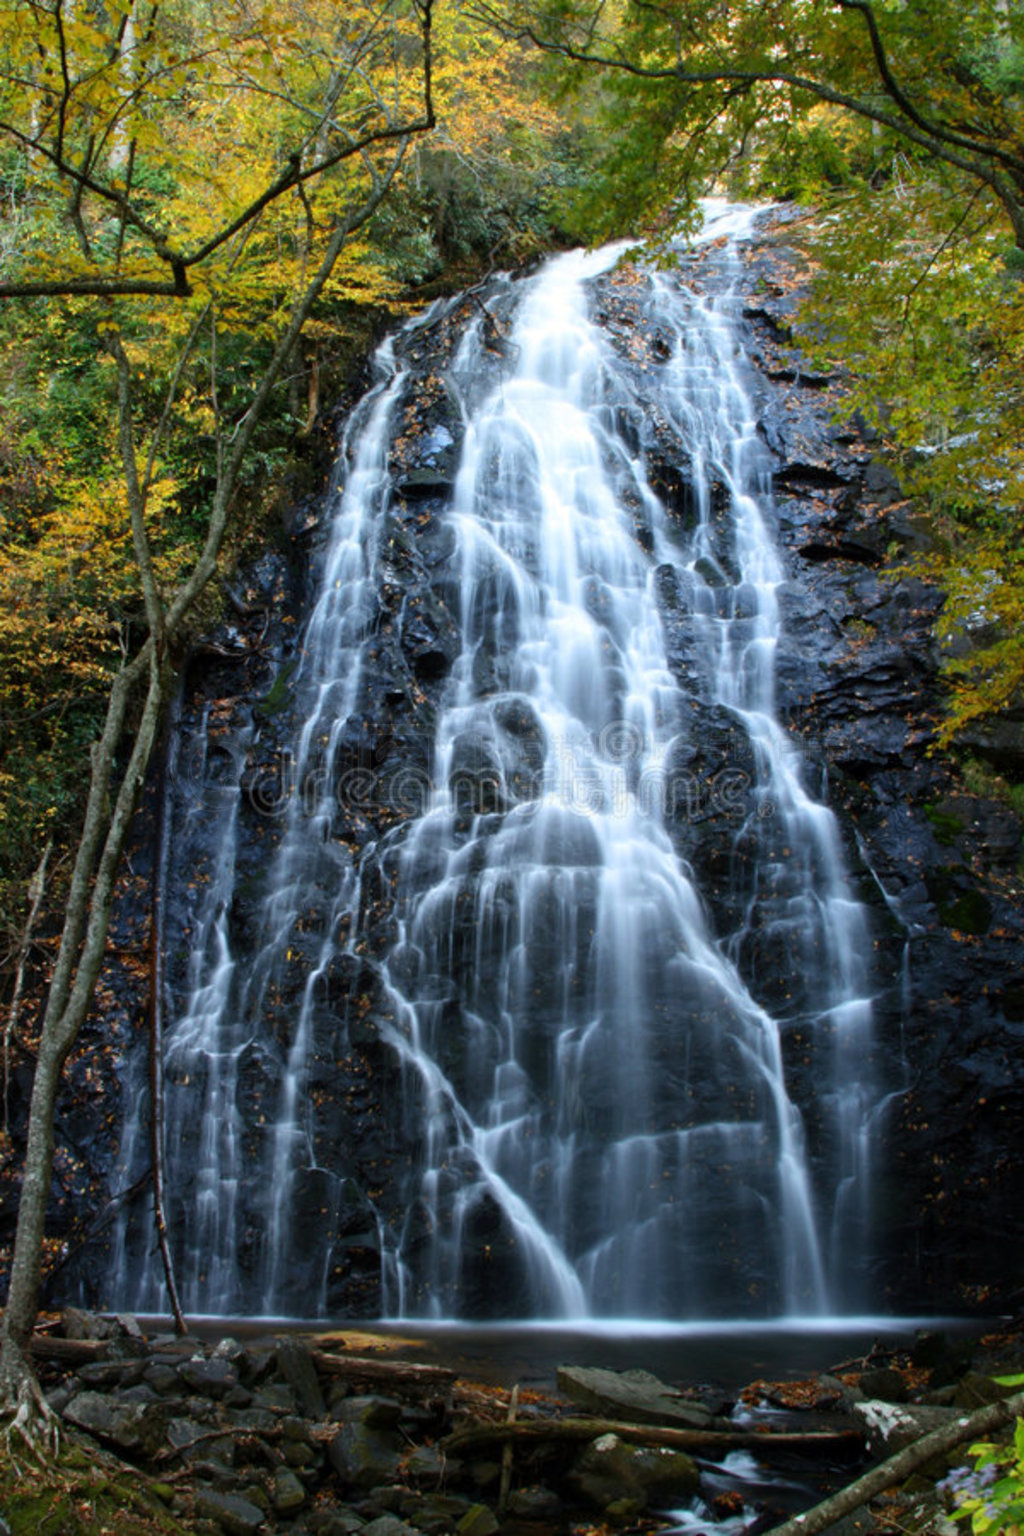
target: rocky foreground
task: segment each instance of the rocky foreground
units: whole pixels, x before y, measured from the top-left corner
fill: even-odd
[[[34,1350],[51,1406],[64,1422],[66,1451],[63,1466],[43,1477],[10,1465],[0,1481],[0,1532],[203,1532],[213,1536],[287,1532],[295,1536],[493,1536],[583,1536],[583,1532],[767,1531],[913,1440],[1013,1391],[997,1378],[1022,1370],[1024,1338],[1018,1329],[971,1340],[922,1333],[904,1350],[879,1349],[809,1380],[753,1383],[733,1397],[708,1386],[671,1386],[644,1372],[564,1367],[551,1394],[471,1383],[443,1365],[394,1357],[395,1340],[374,1336],[294,1335],[211,1341],[143,1331],[131,1317],[110,1318],[69,1310],[37,1335]],[[957,1451],[830,1530],[847,1532],[952,1530],[936,1480],[966,1455]]]

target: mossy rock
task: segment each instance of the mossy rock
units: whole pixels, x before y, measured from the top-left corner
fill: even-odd
[[[177,1496],[170,1485],[151,1485],[87,1445],[69,1443],[54,1466],[26,1468],[19,1477],[8,1464],[0,1468],[0,1510],[12,1536],[93,1536],[100,1529],[112,1536],[186,1536],[187,1529],[159,1503],[160,1489],[166,1498]]]
[[[986,933],[991,925],[993,914],[992,904],[981,891],[972,890],[965,893],[952,902],[944,904],[940,907],[940,916],[944,924],[961,932],[971,935],[980,935]]]
[[[931,826],[936,841],[943,846],[952,846],[957,838],[966,830],[964,822],[955,814],[943,810],[936,804],[926,804],[924,808],[925,815]]]

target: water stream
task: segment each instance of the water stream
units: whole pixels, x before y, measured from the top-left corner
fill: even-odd
[[[361,707],[373,655],[375,593],[388,577],[382,523],[397,492],[387,466],[396,410],[412,383],[401,344],[381,352],[379,383],[349,422],[331,527],[294,685],[303,720],[292,750],[294,791],[266,869],[257,930],[241,945],[231,917],[247,733],[236,736],[224,783],[204,806],[176,813],[204,817],[220,850],[197,897],[186,977],[166,1034],[168,1152],[180,1289],[190,1311],[326,1314],[357,1202],[379,1258],[378,1310],[394,1316],[652,1317],[812,1315],[860,1306],[870,1227],[873,1085],[867,927],[847,881],[836,822],[809,790],[799,750],[775,718],[773,683],[783,568],[772,538],[771,461],[759,438],[732,295],[738,248],[753,215],[718,209],[708,234],[729,237],[712,295],[691,291],[683,275],[649,274],[646,299],[664,342],[657,366],[639,374],[593,318],[595,281],[614,267],[619,251],[563,255],[505,294],[512,317],[497,381],[486,315],[467,327],[446,380],[463,413],[464,437],[447,511],[458,650],[440,697],[417,811],[358,852],[339,832],[346,792],[331,764]],[[323,997],[340,960],[375,969],[374,1061],[390,1060],[393,1082],[380,1099],[405,1141],[355,1193],[356,1139],[340,1108],[322,1107]],[[160,1278],[124,1225],[117,1300],[146,1309],[160,1305]],[[676,443],[687,474],[685,517],[651,483],[646,445],[653,429]],[[707,729],[736,749],[710,780],[701,770]],[[370,937],[370,887],[388,899],[387,945]],[[709,880],[699,842],[708,823],[727,829]],[[304,969],[284,1026],[275,1001],[298,960]],[[241,1110],[256,1062],[261,1085],[255,1124]],[[348,1062],[354,1040],[341,1028],[328,1054]],[[686,658],[669,643],[666,591]]]

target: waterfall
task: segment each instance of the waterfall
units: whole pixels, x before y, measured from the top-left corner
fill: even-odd
[[[330,529],[293,679],[296,720],[283,813],[259,873],[258,917],[242,930],[232,917],[251,720],[234,735],[230,770],[201,814],[216,822],[217,856],[196,898],[187,962],[165,1041],[169,1178],[183,1304],[192,1311],[324,1314],[337,1308],[354,1264],[369,1308],[394,1315],[671,1318],[822,1313],[863,1302],[859,1279],[869,1244],[873,1108],[867,924],[846,877],[838,828],[773,708],[782,563],[772,539],[771,460],[760,439],[734,312],[738,249],[754,215],[712,208],[705,234],[725,241],[713,294],[672,273],[639,273],[660,349],[642,366],[596,322],[594,294],[609,282],[622,248],[558,256],[524,283],[503,282],[464,331],[442,380],[458,429],[436,428],[434,449],[458,455],[451,476],[437,474],[433,547],[445,556],[430,591],[452,629],[450,648],[401,693],[374,682],[394,629],[410,634],[412,593],[381,599],[393,587],[391,521],[406,503],[397,464],[398,420],[419,389],[410,361],[440,313],[431,312],[380,353],[378,383],[348,424]],[[370,761],[353,777],[351,743],[363,740],[375,686],[379,712],[399,712],[412,689],[430,731],[418,764]],[[123,1233],[119,1301],[158,1305],[155,1265],[131,1288],[141,1236]],[[669,457],[679,482],[668,491],[653,468]]]

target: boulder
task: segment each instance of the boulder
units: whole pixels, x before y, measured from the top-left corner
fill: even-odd
[[[360,1422],[344,1423],[329,1445],[329,1459],[342,1484],[367,1491],[376,1485],[389,1482],[397,1475],[399,1467],[398,1441],[389,1434]]]
[[[362,1526],[360,1530],[360,1536],[418,1536],[417,1530],[392,1514],[385,1514]]]
[[[558,1368],[557,1383],[559,1392],[592,1412],[638,1424],[678,1425],[697,1429],[714,1427],[714,1416],[702,1405],[685,1399],[671,1387],[645,1370],[614,1371],[602,1368],[564,1366]]]
[[[456,1530],[457,1536],[494,1536],[500,1529],[499,1522],[490,1508],[483,1504],[478,1503],[471,1506],[459,1521]]]
[[[577,1460],[567,1481],[573,1490],[602,1510],[623,1500],[647,1506],[690,1495],[696,1492],[699,1482],[699,1472],[691,1457],[683,1452],[662,1447],[654,1448],[631,1445],[613,1434],[606,1434],[591,1442]]]
[[[402,1405],[393,1399],[378,1395],[361,1395],[346,1398],[335,1407],[334,1414],[338,1422],[348,1424],[358,1423],[376,1430],[391,1430],[399,1423],[403,1412]]]
[[[239,1495],[219,1493],[213,1490],[199,1489],[196,1494],[195,1505],[196,1515],[215,1521],[228,1536],[253,1536],[265,1528],[265,1515],[259,1507]]]
[[[282,1375],[294,1391],[302,1412],[309,1419],[323,1419],[326,1409],[319,1381],[310,1350],[297,1340],[287,1339],[279,1344],[277,1354],[278,1367]]]
[[[212,1359],[198,1358],[185,1361],[178,1368],[178,1376],[182,1383],[193,1391],[209,1397],[220,1398],[238,1384],[236,1374],[228,1362],[222,1359]]]
[[[112,1395],[87,1390],[77,1393],[66,1405],[62,1414],[68,1422],[125,1452],[153,1456],[165,1443],[168,1424],[167,1408],[161,1403],[122,1403]]]
[[[271,1496],[275,1510],[280,1514],[289,1515],[305,1504],[307,1496],[305,1488],[294,1472],[286,1468],[278,1468],[275,1472]]]
[[[892,1455],[934,1430],[950,1423],[961,1412],[955,1408],[929,1405],[898,1405],[878,1399],[870,1399],[853,1405],[853,1414],[863,1422],[871,1450],[877,1454]]]
[[[508,1511],[514,1518],[526,1521],[556,1524],[561,1520],[563,1513],[562,1501],[554,1491],[541,1485],[529,1485],[511,1492],[508,1502]]]

